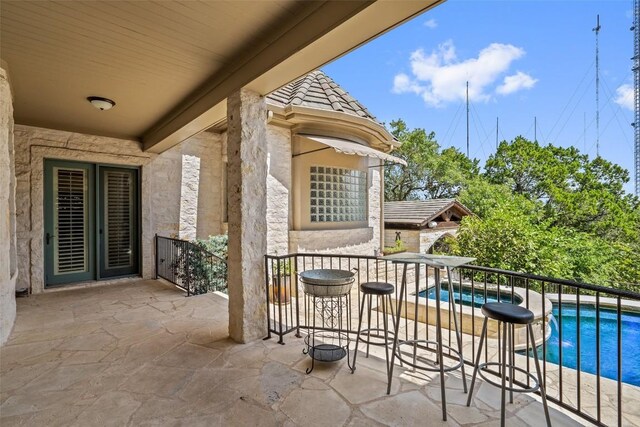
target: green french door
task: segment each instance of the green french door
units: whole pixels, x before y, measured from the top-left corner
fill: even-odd
[[[138,234],[137,219],[138,215],[137,170],[109,167],[99,167],[99,229],[98,233],[100,250],[99,262],[100,276],[103,278],[134,274],[138,272]]]
[[[45,286],[49,287],[68,283],[135,274],[139,272],[138,195],[138,170],[67,161],[45,160],[44,236],[45,262]]]

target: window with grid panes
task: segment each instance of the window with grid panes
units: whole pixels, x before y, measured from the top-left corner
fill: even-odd
[[[367,209],[367,172],[336,167],[316,166],[311,166],[310,171],[310,219],[311,223],[328,222],[357,222],[366,221]]]

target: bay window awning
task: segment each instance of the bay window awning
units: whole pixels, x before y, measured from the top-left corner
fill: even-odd
[[[317,142],[335,150],[337,152],[349,155],[356,155],[366,157],[370,157],[398,164],[407,165],[406,161],[397,157],[391,155],[367,146],[362,145],[358,143],[341,138],[304,134],[299,134],[298,136]]]

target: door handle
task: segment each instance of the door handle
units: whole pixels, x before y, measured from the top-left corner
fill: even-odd
[[[49,244],[51,239],[57,237],[57,236],[49,234],[51,233],[46,233],[46,242],[47,246]]]

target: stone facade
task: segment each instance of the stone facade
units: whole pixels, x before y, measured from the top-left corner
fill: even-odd
[[[184,142],[160,155],[143,152],[138,142],[58,131],[54,130],[18,125],[15,129],[16,152],[18,268],[21,273],[16,287],[30,289],[34,294],[44,291],[43,200],[43,175],[44,159],[57,159],[117,165],[136,166],[141,167],[141,226],[142,276],[148,278],[154,276],[154,237],[156,233],[163,236],[189,238],[202,238],[222,232],[223,227],[220,207],[222,203],[222,139],[220,135],[205,132]]]
[[[410,230],[404,229],[389,229],[385,228],[384,233],[385,247],[391,247],[395,245],[396,236],[399,231],[402,242],[403,242],[408,252],[412,252],[427,253],[436,241],[447,235],[455,236],[457,232],[457,228],[439,229]]]
[[[15,284],[18,273],[17,264],[15,222],[15,173],[13,127],[14,129],[12,95],[7,73],[3,66],[0,70],[0,346],[7,340],[12,330],[16,315]]]
[[[154,273],[154,234],[191,240],[226,233],[227,225],[224,216],[226,206],[224,173],[226,161],[226,147],[227,133],[204,132],[158,155],[143,152],[138,142],[18,125],[15,130],[16,148],[17,219],[18,269],[22,272],[16,287],[31,289],[35,294],[44,290],[43,199],[43,170],[45,158],[141,167],[142,247],[142,277],[152,277]],[[265,120],[267,159],[266,191],[267,199],[266,218],[267,254],[282,254],[293,252],[323,252],[371,255],[380,247],[381,174],[378,168],[367,166],[375,161],[366,160],[364,167],[368,169],[368,223],[363,227],[347,229],[333,229],[329,226],[322,230],[293,229],[292,218],[298,204],[291,189],[297,179],[292,168],[292,131],[282,126],[267,125]],[[332,151],[322,159],[329,165],[346,156]],[[260,192],[264,192],[264,186],[257,186]]]
[[[195,239],[205,239],[211,235],[223,234],[224,230],[222,206],[224,202],[223,187],[224,144],[222,135],[208,132],[203,132],[157,156],[148,166],[152,175],[155,190],[150,197],[154,209],[155,231],[158,235],[190,240]]]
[[[381,249],[381,231],[380,227],[382,188],[380,168],[372,167],[368,169],[368,190],[367,198],[368,202],[367,225],[355,228],[333,228],[329,226],[325,229],[315,230],[301,229],[289,231],[289,247],[291,253],[326,253],[360,255],[373,255]],[[332,156],[340,156],[340,154],[333,153]],[[367,163],[373,163],[373,159]]]
[[[44,211],[43,207],[44,193],[44,159],[54,159],[141,167],[141,209],[142,273],[144,277],[152,277],[154,269],[152,248],[155,231],[153,227],[151,195],[155,187],[148,165],[156,155],[143,152],[138,142],[19,125],[15,127],[16,169],[17,192],[16,197],[17,236],[20,274],[17,286],[30,289],[34,294],[44,291]]]
[[[267,253],[285,255],[289,250],[289,232],[291,225],[290,215],[291,203],[291,184],[292,179],[291,156],[291,131],[287,129],[268,125],[267,130],[268,162],[267,189]]]

